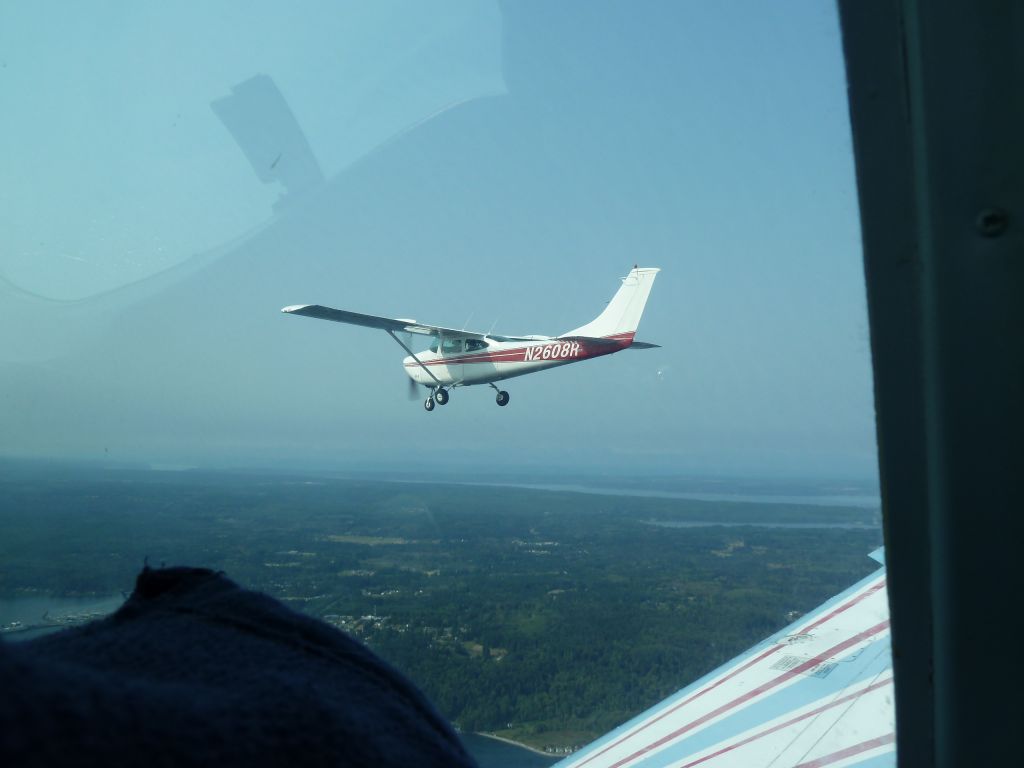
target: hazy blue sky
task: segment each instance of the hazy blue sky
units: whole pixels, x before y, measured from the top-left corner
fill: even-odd
[[[557,466],[698,473],[874,475],[875,448],[869,350],[854,179],[837,18],[828,2],[519,2],[494,5],[473,0],[460,3],[21,3],[0,9],[0,423],[0,454],[188,464],[338,465],[392,462],[399,468]],[[406,398],[400,350],[384,333],[280,315],[283,305],[313,303],[500,333],[561,333],[596,316],[632,263],[662,267],[637,338],[665,345],[509,381],[512,404],[501,410],[487,388],[456,390],[449,405],[430,414]],[[282,186],[262,183],[210,104],[260,73],[274,79],[328,180],[275,212]]]

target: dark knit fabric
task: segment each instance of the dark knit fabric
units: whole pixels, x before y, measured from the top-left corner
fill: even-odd
[[[121,609],[104,620],[21,643],[0,643],[0,765],[165,765],[456,766],[475,765],[448,724],[412,684],[359,643],[323,623],[297,613],[266,596],[243,590],[225,577],[207,570],[183,568],[146,569],[139,575],[134,593]]]

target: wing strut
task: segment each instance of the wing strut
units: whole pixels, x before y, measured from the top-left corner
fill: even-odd
[[[427,374],[437,384],[439,388],[442,387],[441,383],[428,368],[424,365],[413,351],[403,342],[398,338],[392,330],[385,328],[386,332],[414,359]]]

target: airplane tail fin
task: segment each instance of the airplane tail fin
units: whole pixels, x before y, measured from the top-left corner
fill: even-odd
[[[635,334],[659,268],[644,268],[634,267],[626,277],[622,278],[622,284],[616,293],[600,315],[588,324],[567,333],[563,336],[581,336],[598,338],[616,336],[620,337]]]

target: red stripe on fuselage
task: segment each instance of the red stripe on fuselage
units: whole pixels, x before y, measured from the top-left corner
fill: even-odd
[[[572,362],[610,354],[627,348],[636,334],[629,332],[602,338],[607,341],[619,342],[613,345],[604,343],[598,344],[589,344],[584,340],[554,339],[526,346],[445,357],[421,361],[426,366],[478,364],[478,363],[553,362]],[[406,367],[419,367],[419,363],[413,361],[405,364]],[[552,350],[547,357],[543,357],[545,348]]]

